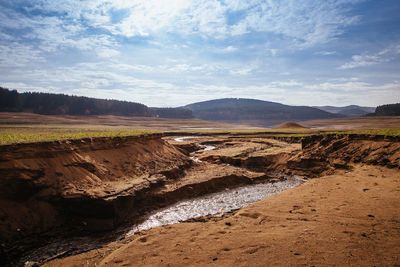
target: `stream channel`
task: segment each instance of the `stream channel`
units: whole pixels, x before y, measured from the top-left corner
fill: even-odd
[[[273,183],[261,183],[241,186],[231,189],[226,189],[222,191],[190,199],[186,199],[161,209],[159,209],[143,215],[142,223],[128,227],[121,227],[113,231],[105,233],[92,234],[89,236],[53,238],[48,240],[47,244],[25,253],[18,261],[18,265],[27,261],[40,262],[42,263],[55,258],[76,254],[96,248],[113,241],[120,240],[135,234],[135,232],[146,230],[159,226],[183,222],[198,217],[209,215],[220,216],[249,205],[290,188],[298,186],[306,180],[296,177],[286,177],[285,180]],[[214,146],[199,145],[203,148],[191,154],[191,159],[196,162],[201,162],[195,155],[200,152],[215,149]],[[201,138],[199,137],[186,136],[173,139],[179,142],[189,139]]]

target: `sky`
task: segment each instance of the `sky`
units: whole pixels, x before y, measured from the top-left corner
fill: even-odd
[[[341,106],[353,104],[369,106],[400,102],[400,0],[216,0],[41,0],[30,1],[14,0],[0,0],[0,86],[24,92],[45,92],[138,102],[153,107],[176,107],[200,101],[229,97],[252,98],[292,105],[330,105]]]

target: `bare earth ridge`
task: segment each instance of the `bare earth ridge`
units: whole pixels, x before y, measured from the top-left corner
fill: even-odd
[[[156,134],[147,136],[72,140],[1,146],[0,178],[0,222],[2,243],[1,248],[11,262],[25,260],[39,261],[47,266],[78,266],[199,265],[245,266],[286,265],[395,265],[399,263],[400,225],[400,138],[394,137],[348,134],[315,135],[303,138],[300,145],[298,138],[285,138],[286,142],[259,134],[248,135],[212,134],[176,141],[175,137]],[[240,185],[285,179],[285,175],[303,177],[310,180],[297,188],[293,188],[222,217],[209,217],[194,219],[189,222],[159,227],[136,233],[130,237],[109,243],[87,244],[75,248],[63,245],[62,239],[56,243],[57,251],[44,250],[18,258],[22,252],[27,253],[32,245],[38,246],[51,236],[80,234],[114,229],[121,224],[140,222],[144,212],[167,206],[180,200]],[[210,145],[216,149],[203,149]]]
[[[331,266],[356,265],[361,266],[394,265],[399,264],[400,246],[400,178],[398,170],[360,165],[355,165],[353,171],[341,171],[336,174],[313,179],[302,185],[266,199],[241,210],[232,217],[217,221],[212,220],[204,223],[185,223],[155,228],[135,235],[126,240],[110,244],[101,249],[51,262],[48,266],[141,266],[145,265],[168,266],[194,265],[199,266],[211,265],[220,266],[313,266]]]
[[[263,159],[268,162],[271,156],[285,155],[291,173],[305,174],[307,170],[316,177],[296,188],[291,189],[242,209],[230,217],[214,218],[200,222],[184,223],[160,227],[137,233],[127,239],[111,243],[99,249],[82,254],[49,262],[47,266],[179,266],[186,265],[203,266],[207,265],[224,266],[264,266],[268,265],[289,266],[331,266],[356,265],[360,266],[395,265],[399,264],[400,242],[400,201],[399,142],[388,140],[368,140],[364,137],[337,136],[339,137],[312,138],[303,142],[303,149],[300,155],[298,147],[269,139],[260,145],[260,138],[249,139],[245,142],[239,138],[225,142],[216,150],[204,152],[202,160],[213,159],[230,158],[232,163],[260,171],[260,164],[248,165],[248,160],[260,157],[265,152]],[[276,163],[264,164],[265,168],[277,169]],[[255,141],[263,148],[258,150],[252,145]],[[202,140],[211,143],[218,145],[218,140]],[[390,162],[391,168],[382,167],[385,163]],[[346,157],[346,152],[357,157]],[[235,157],[240,157],[242,161],[234,161]]]

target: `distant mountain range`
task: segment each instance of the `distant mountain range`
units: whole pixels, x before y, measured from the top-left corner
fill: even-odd
[[[0,87],[0,111],[15,112],[29,112],[50,115],[109,115],[155,117],[168,118],[196,118],[206,120],[245,124],[264,127],[275,126],[287,121],[302,121],[318,119],[327,119],[345,117],[363,116],[368,114],[370,116],[391,116],[400,114],[400,104],[393,104],[380,106],[376,108],[353,105],[343,107],[325,106],[317,106],[313,107],[305,106],[293,106],[272,102],[253,99],[237,98],[226,98],[199,102],[176,108],[159,108],[151,107],[138,103],[124,101],[100,99],[65,95],[60,94],[38,93],[19,93],[15,90],[10,90]]]
[[[314,107],[323,110],[327,112],[344,115],[348,117],[355,117],[362,116],[375,112],[375,107],[369,107],[354,105],[350,105],[348,106],[341,107],[329,106],[312,106]]]
[[[325,111],[317,108],[305,106],[291,106],[278,103],[252,99],[234,98],[226,98],[220,99],[195,103],[181,107],[183,108],[191,110],[194,117],[205,120],[220,121],[234,123],[243,123],[266,127],[276,125],[286,121],[300,121],[316,119],[327,119],[344,117],[344,115],[331,113]]]

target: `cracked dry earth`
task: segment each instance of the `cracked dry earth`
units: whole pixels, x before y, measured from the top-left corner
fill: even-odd
[[[256,172],[272,171],[303,175],[307,173],[314,178],[301,185],[265,199],[239,210],[228,216],[203,218],[199,220],[160,227],[138,232],[128,238],[110,243],[101,248],[77,255],[48,262],[47,266],[209,266],[344,266],[397,266],[400,262],[400,199],[399,144],[397,140],[375,140],[370,138],[345,136],[343,137],[319,137],[305,140],[301,146],[263,138],[245,138],[246,142],[237,138],[203,138],[200,143],[216,146],[215,150],[205,151],[195,156],[202,162],[210,162],[221,168],[227,168],[233,165]],[[190,152],[196,150],[195,144],[187,139],[184,143],[176,144]],[[206,176],[209,168],[203,166]]]

